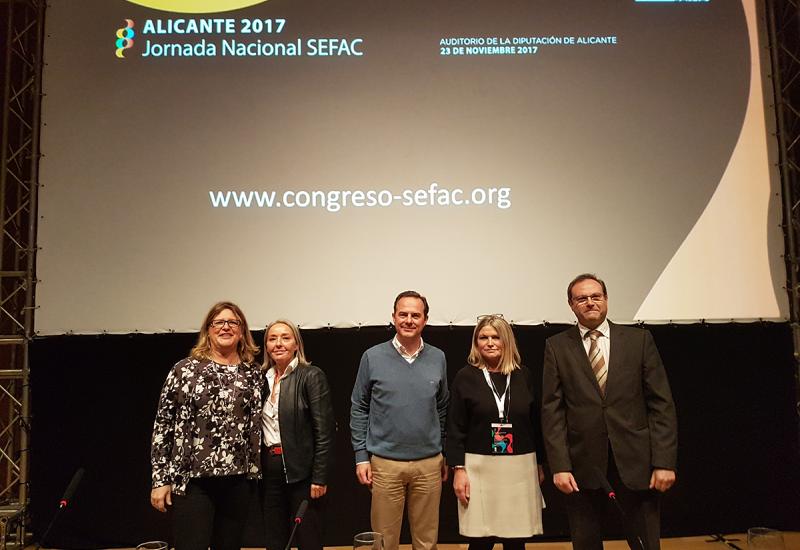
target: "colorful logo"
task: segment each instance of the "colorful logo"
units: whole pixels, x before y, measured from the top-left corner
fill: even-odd
[[[117,39],[115,43],[116,45],[116,56],[119,58],[124,58],[124,50],[131,48],[134,44],[133,36],[135,36],[134,25],[134,21],[130,19],[125,19],[126,26],[117,30],[116,33]]]
[[[128,0],[129,2],[150,8],[165,11],[181,13],[210,13],[230,11],[266,2],[268,0]]]

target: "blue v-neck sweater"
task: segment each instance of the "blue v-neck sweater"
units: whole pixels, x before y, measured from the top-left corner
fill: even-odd
[[[446,415],[449,398],[445,354],[439,349],[426,343],[417,358],[410,365],[392,345],[391,340],[368,349],[362,356],[351,399],[351,439],[355,454],[356,463],[368,461],[371,454],[395,460],[414,460],[434,456],[442,451],[444,444]]]

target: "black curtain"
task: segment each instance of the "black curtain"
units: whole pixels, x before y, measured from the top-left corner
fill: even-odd
[[[791,329],[788,324],[758,323],[744,324],[650,326],[668,371],[679,417],[679,482],[664,498],[662,520],[664,536],[737,532],[759,524],[787,530],[800,530],[800,451]],[[75,548],[132,546],[153,539],[170,540],[169,517],[149,508],[150,477],[149,454],[151,429],[160,389],[171,365],[187,355],[197,335],[190,334],[59,336],[36,339],[31,346],[32,422],[31,461],[31,502],[34,537],[40,537],[74,471],[83,466],[87,472],[73,501],[45,542],[48,547]],[[369,495],[356,483],[349,439],[349,397],[362,351],[393,336],[389,326],[354,329],[326,329],[302,331],[309,357],[326,372],[332,389],[337,426],[335,474],[329,487],[324,544],[349,546],[355,533],[369,529]],[[448,358],[450,380],[465,363],[472,331],[469,327],[427,327],[424,340],[444,350]],[[567,326],[514,327],[524,363],[540,377],[544,340]],[[545,484],[544,538],[563,538],[568,532],[565,513],[559,495],[548,479]],[[452,486],[448,483],[442,492],[440,542],[460,542]],[[247,546],[263,546],[262,526],[254,505],[246,537]],[[401,541],[410,542],[406,530]]]

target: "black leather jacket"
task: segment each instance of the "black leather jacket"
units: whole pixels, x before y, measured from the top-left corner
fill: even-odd
[[[288,484],[304,480],[310,477],[312,484],[327,485],[331,466],[334,429],[335,424],[330,391],[326,376],[322,370],[313,365],[298,364],[291,374],[281,382],[279,408],[279,423],[284,466]],[[269,398],[269,384],[265,382],[264,399]]]

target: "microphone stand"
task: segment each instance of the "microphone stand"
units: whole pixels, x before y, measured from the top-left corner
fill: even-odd
[[[628,545],[631,550],[646,550],[641,537],[631,527],[630,523],[626,514],[616,497],[616,493],[603,472],[598,467],[594,467],[595,475],[597,479],[601,484],[602,488],[609,500],[613,502],[621,517],[623,527],[625,531],[626,539]]]
[[[35,546],[35,550],[40,550],[43,543],[62,512],[69,504],[85,472],[84,468],[79,468],[73,476],[62,498],[59,503],[59,506],[54,516],[51,520],[42,536]]]
[[[646,550],[640,535],[636,534],[634,530],[630,527],[630,523],[623,509],[617,500],[615,492],[612,489],[607,495],[609,499],[614,503],[622,518],[622,522],[626,533],[626,540],[628,545],[631,550]]]
[[[294,518],[294,524],[292,529],[288,540],[284,550],[290,550],[293,539],[295,535],[297,529],[302,522],[303,518],[308,506],[308,501],[304,499],[300,504]]]

